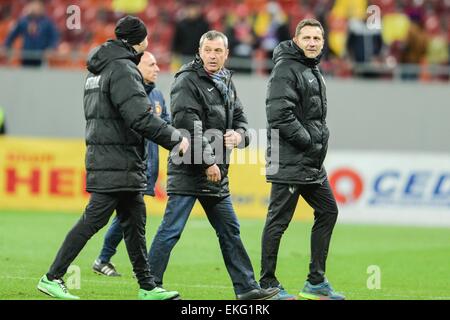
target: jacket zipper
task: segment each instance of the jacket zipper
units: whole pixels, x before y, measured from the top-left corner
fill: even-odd
[[[316,67],[312,68],[313,73],[318,82],[319,86],[319,90],[321,105],[322,114],[321,121],[322,126],[324,126],[325,120],[325,111],[322,92],[322,83],[318,74]],[[324,159],[326,154],[322,154],[319,160],[318,166],[318,170],[320,170],[323,164]],[[322,148],[323,150],[325,146],[324,141],[324,132],[322,129],[321,134],[321,140]]]

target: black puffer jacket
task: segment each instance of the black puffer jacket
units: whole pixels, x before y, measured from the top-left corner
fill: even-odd
[[[84,95],[84,107],[86,122],[86,167],[87,173],[86,188],[88,192],[146,191],[146,160],[147,154],[144,142],[144,137],[153,141],[168,149],[172,149],[181,140],[179,132],[158,117],[153,116],[147,95],[144,89],[143,79],[137,67],[140,57],[133,48],[118,40],[111,40],[96,48],[90,53],[87,63],[87,67],[90,72],[86,79]]]
[[[247,132],[248,125],[241,102],[237,96],[235,88],[231,78],[227,84],[229,89],[229,100],[227,104],[214,83],[203,67],[202,62],[198,56],[194,61],[184,66],[176,75],[171,90],[171,103],[172,125],[181,130],[183,134],[190,136],[191,147],[184,157],[184,163],[176,162],[169,157],[167,190],[168,194],[177,194],[203,196],[214,196],[221,197],[229,195],[228,174],[230,152],[225,152],[222,135],[229,129],[233,129],[241,133],[243,138],[239,148],[247,147],[250,141]],[[207,180],[205,170],[213,164],[217,164],[220,169],[222,178],[220,183],[213,183]],[[214,128],[214,132],[205,132]]]
[[[323,162],[327,152],[329,133],[326,123],[327,106],[325,82],[317,66],[320,60],[320,56],[314,59],[307,58],[302,50],[290,39],[279,44],[274,52],[274,58],[275,66],[269,80],[266,103],[266,109],[268,124],[268,140],[266,176],[269,182],[296,184],[321,183],[326,177],[326,172],[323,166]],[[278,129],[279,137],[279,145],[276,141],[276,137],[272,134],[270,129]]]

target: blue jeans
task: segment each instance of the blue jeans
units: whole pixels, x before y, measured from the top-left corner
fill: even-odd
[[[104,238],[104,243],[98,258],[102,263],[108,263],[115,254],[117,250],[118,245],[119,245],[123,238],[123,230],[120,224],[120,221],[116,215],[113,220]],[[184,198],[179,200],[178,206],[184,207],[192,202],[189,196]],[[192,210],[193,203],[190,209]],[[195,203],[195,197],[194,200]]]
[[[200,201],[209,221],[215,230],[217,235],[225,264],[232,281],[235,293],[240,294],[260,287],[255,280],[251,262],[240,238],[240,226],[232,205],[230,196],[224,198],[208,197],[201,197],[181,195],[170,195],[168,201],[163,220],[152,243],[149,253],[149,262],[151,271],[157,285],[162,285],[164,273],[167,267],[171,251],[179,239],[183,231],[196,199]]]

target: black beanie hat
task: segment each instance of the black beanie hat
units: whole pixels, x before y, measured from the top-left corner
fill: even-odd
[[[140,43],[144,40],[147,35],[147,30],[142,20],[136,17],[132,16],[125,16],[117,22],[115,30],[115,34],[117,39],[125,40],[128,44],[132,45],[136,45]]]

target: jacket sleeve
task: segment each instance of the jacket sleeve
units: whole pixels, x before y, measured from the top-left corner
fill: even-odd
[[[171,103],[172,123],[176,128],[186,130],[190,135],[190,141],[191,163],[200,164],[206,169],[216,163],[213,149],[208,140],[203,134],[204,132],[204,126],[202,120],[204,116],[202,106],[199,102],[195,92],[195,87],[188,78],[184,77],[175,80],[171,90]]]
[[[273,76],[269,81],[266,102],[266,111],[269,129],[278,129],[281,137],[293,145],[302,150],[306,149],[311,143],[311,137],[309,133],[297,118],[294,113],[294,108],[300,104],[299,97],[296,91],[296,87],[295,82],[285,77],[281,77]]]
[[[162,108],[161,117],[167,124],[171,124],[171,117],[167,107],[166,102],[161,92],[162,106],[161,106]]]
[[[248,121],[243,109],[243,106],[240,100],[237,96],[235,90],[235,97],[236,97],[233,115],[233,119],[232,128],[241,135],[242,139],[241,143],[238,146],[238,148],[244,148],[248,146],[250,142],[250,136],[248,132]]]
[[[110,83],[110,95],[112,103],[118,110],[127,126],[146,138],[170,150],[178,144],[181,140],[181,135],[179,131],[169,125],[163,120],[158,117],[153,115],[142,81],[140,74],[130,66],[115,66],[116,70],[112,72]]]
[[[10,49],[14,41],[19,35],[23,34],[24,31],[26,27],[26,23],[25,18],[21,18],[18,23],[13,27],[12,31],[8,34],[6,39],[4,43],[4,46]]]

